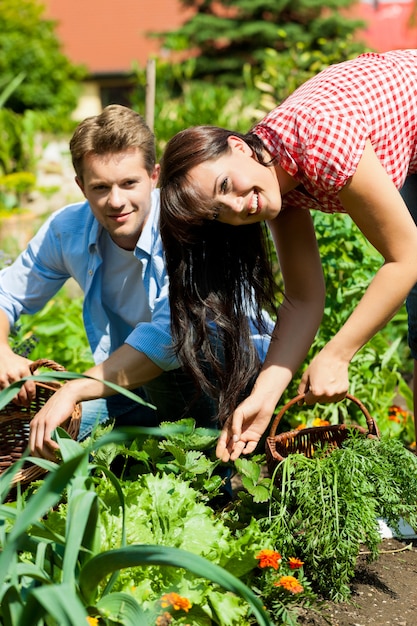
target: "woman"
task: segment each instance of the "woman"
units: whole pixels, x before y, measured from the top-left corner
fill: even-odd
[[[298,388],[307,403],[339,401],[348,391],[348,366],[353,356],[395,314],[417,280],[417,229],[399,192],[407,177],[417,171],[417,49],[376,54],[372,53],[329,67],[303,85],[245,135],[213,127],[196,127],[181,132],[169,141],[161,165],[161,233],[166,253],[170,280],[171,320],[179,357],[203,386],[206,376],[198,368],[196,355],[202,351],[211,367],[217,368],[216,356],[207,349],[211,321],[219,324],[223,331],[223,346],[228,367],[220,381],[221,415],[225,422],[217,447],[217,455],[225,461],[253,451],[270,422],[276,404],[305,357],[321,321],[324,306],[325,290],[316,240],[309,209],[347,213],[385,260],[350,317],[304,371]],[[245,321],[248,300],[259,314],[263,306],[273,303],[273,278],[261,222],[268,223],[277,252],[284,289],[270,348],[250,395],[238,404],[242,390],[256,370]]]

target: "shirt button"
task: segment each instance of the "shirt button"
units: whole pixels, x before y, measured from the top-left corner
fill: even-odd
[[[93,275],[93,271],[90,269],[88,272],[89,276],[92,276]]]

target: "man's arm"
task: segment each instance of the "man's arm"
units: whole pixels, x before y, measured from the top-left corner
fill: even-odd
[[[104,362],[89,369],[83,374],[93,377],[72,380],[67,382],[53,395],[32,420],[30,427],[29,447],[32,454],[55,460],[56,443],[52,441],[51,436],[53,430],[64,423],[71,415],[77,403],[102,397],[108,397],[117,393],[102,381],[105,380],[128,389],[133,389],[141,386],[160,375],[164,371],[143,353],[125,344],[118,349]]]
[[[10,326],[8,318],[4,311],[0,308],[0,389],[4,389],[10,386],[14,382],[24,377],[31,375],[30,367],[30,360],[14,353],[10,347],[9,342]],[[36,392],[34,382],[28,381],[21,389],[14,400],[17,405],[29,406],[34,397]]]

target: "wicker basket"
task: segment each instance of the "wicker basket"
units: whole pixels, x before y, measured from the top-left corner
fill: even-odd
[[[268,470],[271,476],[279,462],[285,459],[288,455],[296,453],[303,454],[308,458],[312,457],[317,447],[326,445],[329,450],[339,447],[348,436],[350,431],[354,429],[364,436],[370,438],[379,438],[379,432],[375,421],[361,401],[349,394],[345,397],[354,402],[362,411],[366,419],[367,429],[356,424],[340,424],[306,428],[299,430],[294,430],[277,435],[275,434],[281,419],[286,411],[295,404],[304,399],[304,393],[295,397],[285,404],[276,416],[272,424],[269,435],[266,440],[266,458]]]
[[[30,425],[31,420],[61,385],[59,382],[44,382],[34,381],[36,388],[36,396],[29,407],[18,406],[12,402],[8,403],[0,412],[0,475],[16,461],[20,459],[28,444]],[[13,484],[19,483],[23,486],[40,477],[48,471],[29,462],[25,462],[24,466],[14,475]],[[81,408],[78,404],[72,415],[63,426],[73,439],[77,438],[80,426]],[[42,366],[56,371],[65,371],[64,367],[51,360],[40,359],[31,363],[30,368],[32,375]]]

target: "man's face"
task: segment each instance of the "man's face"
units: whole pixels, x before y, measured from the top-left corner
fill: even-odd
[[[132,148],[122,152],[103,155],[90,154],[83,158],[83,181],[76,177],[76,181],[90,205],[92,211],[97,220],[109,233],[114,242],[123,249],[133,250],[141,233],[151,208],[151,192],[156,186],[159,174],[159,165],[155,166],[154,170],[150,176],[144,166],[143,156],[139,148]]]

